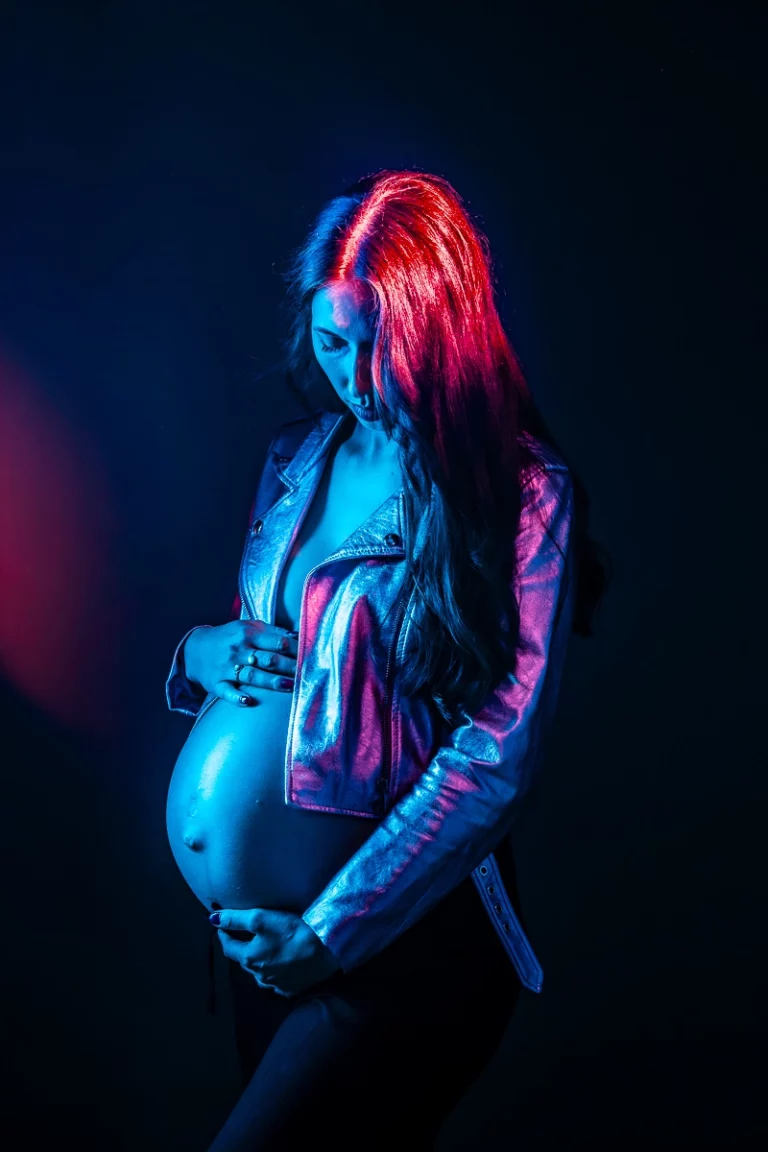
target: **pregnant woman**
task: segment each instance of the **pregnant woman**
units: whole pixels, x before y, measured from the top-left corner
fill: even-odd
[[[282,426],[272,440],[253,503],[231,621],[192,628],[177,646],[167,686],[169,706],[196,718],[171,778],[167,808],[169,842],[182,875],[208,912],[229,966],[243,1091],[209,1152],[287,1149],[298,1139],[324,1137],[337,1148],[431,1148],[441,1125],[499,1046],[523,986],[540,992],[543,977],[521,918],[509,832],[541,756],[541,743],[553,717],[569,633],[588,635],[609,574],[607,558],[587,534],[588,499],[534,405],[497,315],[486,242],[448,181],[421,173],[384,171],[353,186],[324,208],[290,269],[295,321],[288,351],[288,384],[310,415]]]

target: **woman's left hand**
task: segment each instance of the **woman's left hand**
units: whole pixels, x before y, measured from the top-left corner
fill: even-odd
[[[290,912],[259,908],[246,910],[221,909],[218,935],[224,954],[252,974],[260,986],[272,989],[281,996],[292,997],[341,970],[341,966],[334,955],[300,916]],[[239,939],[232,932],[242,934]]]

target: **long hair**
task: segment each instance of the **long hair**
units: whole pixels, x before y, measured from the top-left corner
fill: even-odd
[[[471,713],[516,664],[520,619],[513,588],[516,528],[520,518],[522,468],[534,463],[523,431],[550,445],[569,467],[574,486],[574,632],[591,636],[595,613],[610,576],[610,556],[587,535],[589,500],[580,480],[554,440],[532,398],[495,306],[489,245],[448,180],[419,172],[383,170],[357,183],[324,207],[287,270],[292,323],[286,347],[287,385],[306,410],[348,411],[316,362],[311,340],[311,302],[316,291],[330,282],[353,278],[365,281],[373,289],[375,333],[371,364],[375,408],[386,434],[398,444],[404,495],[407,575],[416,590],[413,619],[417,644],[403,672],[402,691],[406,694],[428,693],[449,723],[458,723],[462,708]],[[430,542],[417,552],[415,541]]]

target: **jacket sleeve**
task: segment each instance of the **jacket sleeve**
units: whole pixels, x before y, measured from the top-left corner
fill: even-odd
[[[207,694],[205,689],[187,677],[184,660],[184,647],[187,639],[195,628],[191,628],[182,638],[177,646],[173,656],[171,667],[166,683],[166,698],[168,706],[171,711],[177,711],[190,716],[196,716]],[[196,627],[208,627],[204,625]]]
[[[572,622],[573,605],[572,550],[573,488],[570,471],[562,464],[538,472],[522,489],[515,586],[520,612],[520,634],[515,675],[509,674],[488,695],[480,709],[453,729],[409,792],[400,798],[357,852],[344,865],[304,913],[303,919],[335,955],[345,973],[356,968],[386,947],[460,884],[507,835],[535,773],[542,738],[553,716]]]

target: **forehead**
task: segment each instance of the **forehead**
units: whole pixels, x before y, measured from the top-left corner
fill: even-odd
[[[348,339],[364,339],[370,337],[375,330],[375,295],[368,284],[360,280],[348,280],[329,283],[316,292],[312,301],[312,321],[314,325],[337,330]]]

